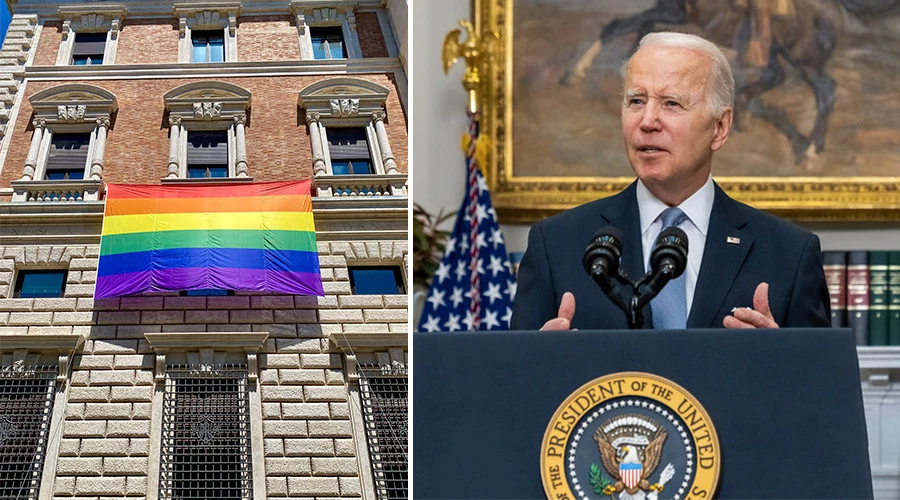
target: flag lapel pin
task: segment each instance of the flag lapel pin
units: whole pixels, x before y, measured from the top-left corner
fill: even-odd
[[[728,236],[726,239],[726,243],[732,244],[739,245],[741,240],[737,237],[732,236]]]

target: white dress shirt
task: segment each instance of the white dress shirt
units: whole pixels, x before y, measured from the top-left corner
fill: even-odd
[[[715,192],[713,181],[711,175],[700,189],[678,206],[687,215],[687,219],[678,226],[688,237],[688,260],[685,275],[685,285],[687,312],[689,317],[693,301],[693,297],[702,261]],[[649,258],[656,239],[662,228],[662,222],[657,218],[669,206],[658,199],[638,180],[636,194],[640,217],[644,270],[649,269]],[[635,280],[640,277],[630,277]]]

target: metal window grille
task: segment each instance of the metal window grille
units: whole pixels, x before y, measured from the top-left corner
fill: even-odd
[[[168,366],[163,407],[160,483],[160,499],[252,499],[252,481],[248,378],[246,365],[229,365],[218,369],[202,371],[197,366]]]
[[[381,499],[408,499],[408,378],[406,369],[366,366],[360,370],[360,389],[363,411],[363,415],[377,497]]]
[[[57,366],[26,366],[0,371],[0,499],[38,499],[54,400],[57,371]]]

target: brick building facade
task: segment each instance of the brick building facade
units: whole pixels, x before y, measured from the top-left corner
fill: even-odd
[[[0,497],[53,499],[149,498],[401,498],[406,496],[407,230],[407,80],[391,19],[394,0],[304,0],[192,2],[125,1],[80,3],[21,0],[12,4],[13,19],[0,56]],[[313,208],[324,298],[212,289],[94,300],[106,183],[207,185],[222,182],[258,182],[312,179]],[[376,280],[378,293],[365,289],[363,278]]]

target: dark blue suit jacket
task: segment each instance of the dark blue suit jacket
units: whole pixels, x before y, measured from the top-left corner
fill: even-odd
[[[817,236],[795,225],[731,199],[716,185],[703,259],[687,324],[687,328],[722,328],[724,318],[735,307],[753,307],[752,295],[760,281],[769,283],[769,304],[775,320],[781,327],[830,327],[830,302],[824,274],[819,240]],[[582,264],[584,252],[596,230],[607,225],[617,226],[624,234],[621,267],[632,281],[644,276],[639,216],[635,182],[619,194],[579,206],[535,224],[530,230],[527,251],[519,267],[517,292],[511,324],[511,330],[537,330],[548,320],[556,317],[563,292],[570,291],[576,296],[576,309],[571,327],[582,329],[627,329],[625,314],[610,301],[585,271]],[[649,305],[644,312],[645,326],[651,326]],[[740,238],[740,244],[727,243],[727,237]]]

